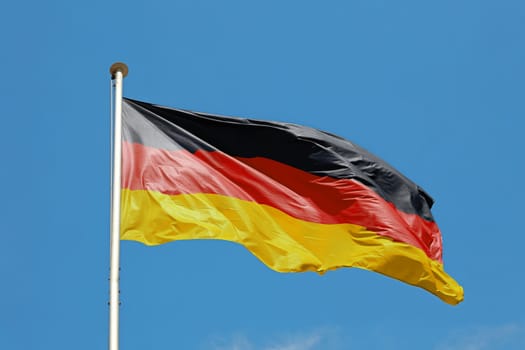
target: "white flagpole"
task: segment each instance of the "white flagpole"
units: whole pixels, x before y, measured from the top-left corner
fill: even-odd
[[[109,318],[109,350],[118,350],[119,346],[119,288],[120,234],[120,209],[121,187],[121,170],[122,148],[122,88],[123,78],[128,74],[128,67],[123,63],[118,62],[113,64],[110,68],[112,83],[112,87],[114,91],[112,114],[113,121],[112,150],[111,206],[110,225],[110,275],[109,279],[110,283]]]

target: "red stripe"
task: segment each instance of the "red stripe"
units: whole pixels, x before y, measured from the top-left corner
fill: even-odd
[[[422,249],[431,259],[441,261],[441,236],[437,224],[425,220],[417,215],[404,213],[398,210],[368,187],[352,179],[335,179],[328,177],[319,177],[287,165],[265,158],[234,158],[221,152],[200,150],[193,154],[185,150],[169,151],[123,142],[123,174],[122,187],[134,190],[149,190],[171,195],[180,194],[203,193],[221,194],[274,207],[293,217],[307,221],[327,224],[348,223],[363,226],[376,233]]]

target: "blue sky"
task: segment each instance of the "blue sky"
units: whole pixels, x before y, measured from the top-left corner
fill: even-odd
[[[321,276],[314,273],[282,274],[271,271],[238,244],[214,241],[186,241],[150,248],[134,242],[122,242],[121,301],[121,349],[302,350],[378,349],[485,350],[525,348],[524,198],[525,32],[525,3],[521,1],[297,1],[91,1],[7,2],[0,13],[0,75],[2,172],[0,268],[0,349],[102,349],[107,347],[109,243],[109,66],[120,59],[128,64],[131,72],[125,80],[124,95],[131,98],[204,112],[294,122],[320,128],[353,140],[398,168],[435,198],[434,215],[443,233],[445,269],[465,287],[465,302],[453,308],[427,292],[371,272],[344,268]]]

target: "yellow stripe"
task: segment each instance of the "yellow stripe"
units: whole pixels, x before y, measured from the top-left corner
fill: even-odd
[[[407,244],[397,242],[353,224],[322,224],[303,221],[292,217],[272,207],[221,195],[209,194],[167,195],[150,191],[122,189],[122,205],[121,238],[125,240],[134,240],[149,245],[156,245],[176,240],[199,239],[220,239],[239,243],[243,245],[269,267],[280,272],[316,271],[321,273],[340,267],[357,267],[377,272],[425,289],[434,294],[449,304],[456,304],[463,300],[463,289],[449,275],[444,272],[442,264],[427,257],[423,251]]]

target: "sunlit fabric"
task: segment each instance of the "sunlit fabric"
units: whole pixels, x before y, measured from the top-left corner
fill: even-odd
[[[341,267],[357,267],[377,272],[425,289],[452,305],[463,301],[463,289],[443,270],[441,234],[431,214],[432,199],[419,187],[383,161],[347,140],[312,128],[292,124],[217,116],[174,109],[126,99],[123,103],[123,154],[121,238],[138,241],[148,245],[155,245],[177,240],[194,239],[219,239],[240,243],[273,270],[284,272],[316,271],[320,273]]]

